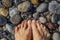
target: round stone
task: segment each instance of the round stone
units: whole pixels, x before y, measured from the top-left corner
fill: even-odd
[[[4,25],[8,22],[7,21],[3,16],[0,16],[0,26]]]
[[[39,5],[36,10],[38,12],[43,12],[47,10],[48,8],[48,7],[46,3],[43,3]]]
[[[56,10],[56,13],[59,14],[60,14],[60,4],[59,4]]]
[[[12,5],[12,0],[2,0],[2,4],[6,7],[11,7]]]
[[[13,34],[14,25],[9,23],[5,25],[7,30],[11,33]]]
[[[19,15],[13,15],[15,16],[11,17],[10,18],[11,23],[16,24],[18,24],[21,20],[21,16]]]
[[[60,34],[58,32],[54,32],[56,33],[53,33],[53,40],[60,40]]]
[[[9,8],[9,16],[12,17],[17,14],[19,14],[18,9],[15,7],[11,7],[13,8]]]
[[[58,29],[60,33],[60,25],[58,28]]]
[[[8,10],[3,8],[0,8],[0,15],[4,15],[2,16],[7,17],[8,15]]]
[[[50,30],[54,30],[59,26],[50,22],[48,22],[48,27]]]
[[[60,18],[60,14],[53,14],[51,19],[52,23],[57,23],[59,25]]]
[[[2,38],[1,40],[8,40],[6,38]]]
[[[34,19],[38,19],[39,15],[39,13],[34,13],[33,16]]]
[[[27,1],[25,0],[14,0],[14,2],[16,5],[22,2],[23,1]]]
[[[48,8],[51,13],[56,13],[57,6],[59,5],[56,1],[52,1],[49,3],[49,7]]]
[[[39,0],[30,0],[33,5],[36,6],[39,4]]]
[[[39,17],[39,21],[42,23],[46,23],[46,21],[47,21],[45,17]]]
[[[19,4],[18,6],[18,10],[21,12],[26,12],[30,9],[30,5],[31,6],[29,1],[25,1],[25,2]]]

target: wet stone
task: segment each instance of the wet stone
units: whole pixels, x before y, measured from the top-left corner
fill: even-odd
[[[39,15],[39,13],[34,13],[33,16],[34,19],[38,19]]]
[[[56,10],[56,13],[59,14],[60,14],[60,4],[59,4]]]
[[[20,2],[25,1],[27,0],[14,0],[15,5],[18,5]]]
[[[38,12],[43,12],[47,10],[48,8],[48,7],[46,3],[43,3],[39,5],[36,10]]]
[[[54,30],[57,29],[58,25],[54,24],[50,22],[48,22],[48,27],[50,30]]]
[[[7,17],[8,15],[8,10],[4,8],[0,8],[0,15],[4,15],[2,16]]]
[[[60,34],[58,32],[54,32],[56,33],[53,33],[53,40],[60,40]]]
[[[39,4],[39,0],[31,0],[31,2],[34,6],[38,6]]]
[[[52,1],[49,3],[49,7],[48,8],[51,13],[56,13],[57,6],[60,5],[56,2],[58,1]]]
[[[1,40],[8,40],[6,38],[2,38]]]
[[[7,21],[3,16],[0,16],[0,26],[4,25],[8,22]]]
[[[17,14],[19,14],[19,12],[17,8],[15,7],[11,7],[13,8],[9,8],[9,16],[12,17]]]
[[[25,1],[25,2],[19,4],[18,6],[18,10],[21,12],[27,12],[30,8],[31,6],[29,1]]]
[[[52,23],[57,23],[59,26],[60,22],[59,24],[60,18],[60,14],[53,14],[51,19]]]
[[[11,7],[12,5],[12,0],[2,0],[2,4],[6,7]]]
[[[21,22],[21,16],[19,15],[13,15],[15,16],[11,17],[10,18],[11,23],[15,24],[19,24],[17,23]]]
[[[13,34],[14,25],[10,23],[9,23],[5,25],[7,30],[11,33]]]
[[[58,28],[58,29],[60,33],[60,25]]]
[[[45,17],[39,17],[39,21],[42,23],[46,23],[47,21]]]

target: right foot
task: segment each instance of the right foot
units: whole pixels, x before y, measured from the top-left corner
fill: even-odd
[[[49,40],[50,36],[50,34],[44,25],[43,25],[37,21],[33,20],[32,22],[32,26],[33,36],[33,40]]]

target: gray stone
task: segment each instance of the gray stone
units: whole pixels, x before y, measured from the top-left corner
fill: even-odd
[[[0,15],[0,26],[4,25],[8,22],[7,21],[4,17]]]
[[[19,12],[17,8],[15,7],[11,7],[13,8],[9,8],[9,16],[12,17],[17,14],[19,14]]]
[[[19,15],[13,15],[15,16],[11,17],[10,18],[11,23],[16,24],[18,24],[21,20],[21,16]]]
[[[38,12],[43,12],[47,10],[48,8],[48,7],[46,3],[43,3],[39,5],[36,10]]]
[[[38,19],[39,15],[39,13],[34,13],[33,16],[34,19]]]
[[[25,2],[19,4],[18,6],[18,10],[21,12],[27,12],[30,8],[31,6],[29,1],[25,1]]]
[[[48,8],[51,13],[56,13],[57,6],[59,5],[56,1],[52,1],[49,3],[49,7]]]
[[[8,40],[6,38],[2,38],[1,40]]]
[[[60,34],[56,32],[53,34],[53,40],[60,40]]]
[[[47,21],[45,17],[39,17],[39,21],[42,23],[46,23],[46,21]]]
[[[6,23],[6,28],[9,32],[13,34],[14,25],[9,23],[7,25]]]

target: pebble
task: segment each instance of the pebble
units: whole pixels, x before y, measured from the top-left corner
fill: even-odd
[[[12,17],[17,14],[19,14],[19,12],[17,8],[15,7],[11,7],[13,8],[9,8],[9,16]]]
[[[3,8],[0,8],[0,15],[4,15],[2,16],[7,17],[8,15],[8,10]]]
[[[58,28],[58,29],[60,33],[60,25]]]
[[[60,34],[58,32],[54,32],[56,33],[53,33],[53,40],[60,40]]]
[[[58,25],[54,24],[50,22],[48,22],[48,27],[50,30],[54,30],[57,29]]]
[[[60,4],[59,4],[56,10],[56,13],[59,14],[60,14]]]
[[[39,4],[39,0],[30,0],[31,2],[34,6],[38,6]]]
[[[39,21],[42,23],[46,23],[47,21],[45,17],[39,17]]]
[[[8,40],[5,38],[1,38],[3,39],[0,39],[1,40]]]
[[[51,19],[52,23],[58,23],[56,24],[60,25],[59,20],[60,22],[60,14],[53,14]]]
[[[38,19],[39,15],[39,13],[34,13],[33,16],[34,19]]]
[[[18,24],[21,20],[21,16],[19,15],[13,15],[15,16],[11,17],[10,18],[11,23],[16,24]]]
[[[13,25],[9,23],[8,23],[5,25],[7,30],[11,33],[13,34],[14,25]]]
[[[12,5],[12,0],[2,0],[2,4],[6,7],[11,7]]]
[[[20,2],[25,1],[27,0],[14,0],[15,5],[18,5]]]
[[[43,12],[47,10],[48,8],[48,7],[46,3],[43,3],[39,5],[36,10],[38,12]]]
[[[48,8],[51,13],[56,13],[57,6],[60,5],[56,2],[58,1],[52,1],[49,3],[49,7]]]
[[[18,10],[21,12],[27,12],[30,8],[31,6],[29,1],[25,1],[25,2],[19,4],[18,6]]]
[[[7,21],[3,16],[0,16],[0,26],[4,25],[8,22]]]

